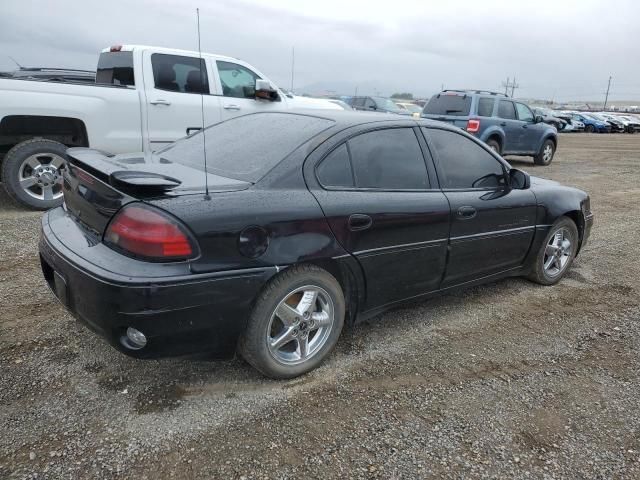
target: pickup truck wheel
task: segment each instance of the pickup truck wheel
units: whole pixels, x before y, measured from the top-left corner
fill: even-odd
[[[341,286],[333,276],[324,270],[312,265],[293,266],[272,279],[267,285],[257,299],[246,329],[239,342],[239,350],[244,359],[255,368],[269,377],[279,379],[292,378],[303,374],[317,367],[329,354],[335,346],[344,324],[345,302]]]
[[[541,165],[545,166],[550,164],[553,158],[555,151],[555,145],[553,141],[547,138],[543,144],[538,154],[534,158],[534,163],[537,165]]]
[[[567,217],[563,216],[554,223],[541,246],[536,258],[534,266],[528,277],[530,280],[543,285],[552,285],[560,281],[570,267],[575,257],[577,250],[579,237],[577,228],[575,223]]]
[[[20,204],[34,209],[45,210],[61,205],[63,201],[61,167],[65,164],[66,152],[67,147],[61,143],[44,139],[31,139],[14,146],[6,155],[2,163],[2,177],[3,185],[10,197]]]

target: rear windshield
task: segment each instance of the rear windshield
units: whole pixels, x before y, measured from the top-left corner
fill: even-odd
[[[105,52],[100,54],[97,70],[96,79],[96,83],[107,84],[131,86],[135,85],[133,59],[133,52],[129,51],[123,52]]]
[[[469,115],[471,103],[471,96],[462,94],[463,95],[455,94],[439,94],[430,99],[423,112],[425,114],[464,116]]]
[[[334,120],[305,115],[289,113],[270,113],[266,112],[241,116],[210,126],[205,130],[206,146],[207,172],[224,177],[255,183],[287,156],[298,147],[332,125]],[[157,153],[161,158],[204,171],[203,132],[180,140]]]

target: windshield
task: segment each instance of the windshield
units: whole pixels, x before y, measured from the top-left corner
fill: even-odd
[[[400,107],[395,103],[389,99],[381,97],[374,97],[377,105],[379,109],[380,108],[386,110],[400,110]]]
[[[157,153],[163,159],[204,171],[203,134],[206,141],[207,172],[224,177],[255,183],[298,147],[332,125],[335,121],[314,116],[290,113],[269,113],[265,112],[241,116],[210,126],[206,130],[180,140]]]
[[[422,109],[420,106],[413,104],[408,104],[404,103],[406,104],[402,104],[402,108],[403,107],[407,110],[412,113],[419,113],[423,110]]]

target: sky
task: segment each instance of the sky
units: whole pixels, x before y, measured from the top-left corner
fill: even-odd
[[[605,2],[586,0],[485,1],[454,1],[396,0],[392,2],[349,0],[298,1],[294,0],[98,0],[0,0],[0,70],[12,70],[15,66],[9,55],[23,65],[95,69],[99,50],[114,44],[143,44],[197,50],[195,10],[200,7],[202,51],[240,58],[254,65],[284,90],[291,87],[292,47],[295,51],[293,88],[298,93],[317,93],[325,89],[345,94],[376,94],[388,96],[395,92],[410,92],[417,96],[429,96],[444,88],[473,88],[504,91],[503,82],[516,76],[516,96],[561,101],[604,99],[608,80],[612,75],[610,100],[640,100],[640,1]]]

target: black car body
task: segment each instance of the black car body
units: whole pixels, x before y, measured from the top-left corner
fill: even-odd
[[[247,114],[207,128],[208,193],[204,190],[203,133],[186,138],[151,157],[107,155],[90,149],[70,148],[64,179],[65,205],[43,214],[40,253],[44,277],[62,304],[122,352],[141,358],[208,351],[219,357],[232,356],[258,298],[267,282],[298,265],[315,265],[338,279],[344,294],[348,323],[368,318],[407,300],[422,299],[462,287],[530,272],[550,228],[559,218],[570,217],[579,231],[579,249],[589,235],[592,220],[587,193],[548,180],[532,178],[530,188],[524,174],[514,170],[483,143],[457,128],[437,122],[354,112],[274,113]],[[122,238],[109,232],[119,215],[133,207],[176,223],[192,248],[187,258],[147,258],[148,250],[135,255],[115,244]],[[123,337],[129,326],[141,331],[149,338],[145,348],[133,350]],[[518,186],[513,181],[514,172],[520,177]],[[238,132],[246,133],[240,142]]]
[[[384,113],[391,113],[410,116],[411,113],[401,108],[392,100],[386,97],[370,96],[353,96],[355,97],[350,97],[348,103],[354,110]]]
[[[556,130],[561,131],[569,122],[556,115],[551,111],[547,109],[541,108],[533,108],[534,114],[541,117],[544,123],[554,126]]]

